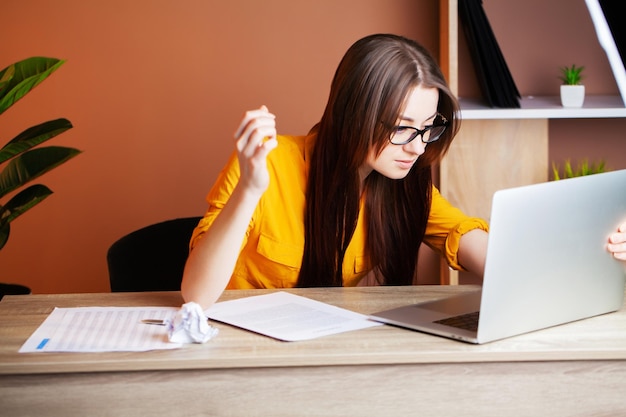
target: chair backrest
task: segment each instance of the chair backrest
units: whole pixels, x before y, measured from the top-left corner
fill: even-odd
[[[0,301],[4,295],[26,295],[31,294],[31,288],[18,284],[4,283],[0,283]]]
[[[184,268],[188,254],[189,242],[193,230],[202,217],[190,217],[169,220],[150,225],[130,233],[113,243],[107,253],[107,260],[111,290],[113,292],[136,291],[179,291]]]

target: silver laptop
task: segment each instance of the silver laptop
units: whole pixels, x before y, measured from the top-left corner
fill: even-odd
[[[493,197],[485,272],[480,290],[440,300],[402,307],[376,313],[370,316],[373,320],[468,342],[480,344],[615,311],[622,307],[626,272],[622,263],[614,259],[606,249],[607,239],[626,218],[626,170],[611,172],[496,191]]]

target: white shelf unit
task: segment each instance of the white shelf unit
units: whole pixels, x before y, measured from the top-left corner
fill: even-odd
[[[464,120],[523,119],[562,119],[571,118],[575,119],[588,118],[626,118],[626,109],[624,102],[620,96],[588,95],[585,100],[582,108],[566,108],[562,107],[559,96],[528,96],[521,99],[521,108],[517,109],[490,108],[476,100],[460,98],[461,115]]]
[[[476,100],[460,98],[462,124],[458,134],[439,168],[439,186],[442,193],[449,201],[469,215],[489,220],[492,196],[497,190],[548,181],[548,128],[550,119],[613,118],[626,118],[626,108],[621,96],[596,96],[587,94],[582,109],[562,108],[559,96],[541,97],[522,97],[520,109],[504,109],[487,107]],[[440,63],[454,94],[458,94],[458,39],[459,35],[458,20],[458,0],[440,0]],[[442,263],[441,284],[459,284],[459,275]]]

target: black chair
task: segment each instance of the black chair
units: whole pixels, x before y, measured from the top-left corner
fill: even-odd
[[[31,294],[31,288],[18,284],[4,283],[0,283],[0,300],[6,295],[26,295]]]
[[[189,243],[193,230],[202,217],[189,217],[170,220],[150,225],[135,231],[121,238],[112,244],[107,253],[107,260],[111,290],[113,292],[170,291],[179,291],[184,268],[188,253]]]

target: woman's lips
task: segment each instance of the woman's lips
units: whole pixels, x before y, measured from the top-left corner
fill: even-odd
[[[405,169],[410,169],[413,165],[415,162],[414,158],[413,160],[396,160],[396,162],[400,168]]]

